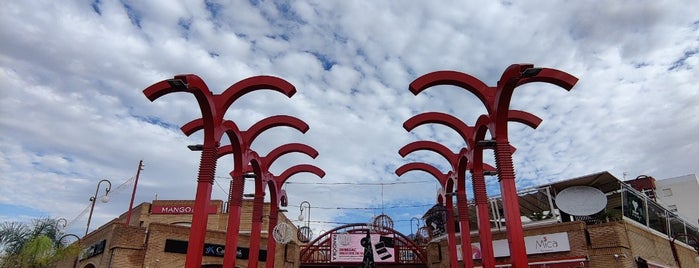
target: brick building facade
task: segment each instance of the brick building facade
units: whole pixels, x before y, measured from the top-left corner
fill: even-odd
[[[642,193],[625,184],[607,172],[603,172],[522,191],[519,198],[523,220],[523,228],[530,267],[556,267],[561,268],[584,267],[699,267],[696,250],[693,243],[680,234],[699,236],[696,226],[683,220]],[[155,200],[150,203],[142,203],[133,209],[130,223],[125,225],[126,213],[90,233],[80,241],[84,250],[76,265],[76,260],[64,260],[57,267],[99,268],[104,267],[184,267],[193,200]],[[594,215],[586,216],[576,216],[564,214],[556,206],[554,196],[569,187],[581,185],[597,188],[605,194],[607,201],[604,210]],[[228,216],[224,201],[212,200],[209,215],[202,265],[209,268],[222,266]],[[295,236],[289,244],[276,244],[275,267],[335,267],[332,262],[302,263],[299,256],[301,251],[316,245],[300,243]],[[492,198],[489,205],[497,267],[508,267],[509,259],[505,229],[498,199]],[[446,234],[441,234],[422,245],[428,261],[423,265],[410,266],[436,268],[449,267],[450,252]],[[249,247],[252,212],[252,200],[244,200],[237,253],[237,267],[248,267],[247,251]],[[259,267],[265,264],[268,226],[268,217],[264,217],[262,228]],[[477,246],[479,242],[478,229],[475,213],[471,211],[469,227],[472,245]],[[282,212],[278,214],[279,221],[295,226]],[[634,202],[641,205],[641,214],[637,215],[630,204]],[[269,204],[265,204],[263,216],[269,214]],[[328,254],[322,246],[315,254]],[[457,229],[457,241],[452,242],[460,246],[460,237]],[[473,258],[477,268],[481,263],[479,258]],[[544,245],[553,241],[558,245],[550,247]],[[534,245],[535,249],[530,251],[530,245]],[[462,256],[457,256],[461,265]],[[391,263],[390,267],[399,266]],[[453,253],[459,255],[461,250]]]
[[[520,193],[519,200],[523,215],[523,228],[525,239],[554,235],[565,234],[568,247],[563,250],[547,252],[533,250],[527,245],[528,259],[531,267],[556,267],[561,268],[584,267],[685,267],[699,268],[699,260],[696,241],[685,239],[688,235],[696,240],[699,235],[697,227],[694,223],[685,221],[650,197],[606,172],[601,172],[531,189],[525,189]],[[607,199],[605,208],[597,214],[586,216],[572,216],[559,211],[555,201],[556,193],[570,187],[583,185],[592,187],[604,192]],[[435,238],[427,245],[428,267],[449,267],[449,249],[446,234]],[[498,267],[509,267],[509,257],[504,254],[498,257],[498,249],[507,251],[507,244],[494,242],[506,240],[505,224],[492,224],[494,246],[496,253]],[[477,244],[479,240],[477,223],[471,219],[471,242]],[[641,212],[640,216],[633,213],[629,204],[634,201],[639,201]],[[490,203],[491,211],[498,211],[499,201],[496,197]],[[543,214],[552,215],[548,218],[535,220],[526,217]],[[490,218],[499,221],[502,217],[496,213]],[[477,268],[481,261],[475,258],[474,262]],[[460,244],[460,235],[455,243]]]
[[[151,268],[184,267],[192,215],[190,210],[195,201],[187,200],[155,200],[150,203],[142,203],[133,209],[129,225],[125,225],[126,213],[104,225],[82,238],[80,242],[84,249],[77,261],[72,259],[59,262],[58,267],[98,268],[105,267],[146,267]],[[228,217],[223,202],[219,200],[211,200],[205,245],[202,262],[203,267],[222,267]],[[238,259],[236,263],[237,267],[247,267],[249,247],[252,211],[252,200],[244,200],[238,245]],[[295,237],[287,244],[277,244],[275,259],[275,267],[298,267],[298,242]],[[263,221],[260,248],[260,267],[264,267],[266,255],[268,216]],[[283,213],[279,213],[279,222],[285,222],[293,227],[293,223],[286,218]],[[265,203],[263,215],[269,215],[269,204]]]

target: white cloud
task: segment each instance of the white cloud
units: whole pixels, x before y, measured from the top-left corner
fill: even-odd
[[[373,207],[412,204],[417,206],[434,202],[435,184],[384,185],[383,198],[379,186],[337,185],[341,182],[365,183],[433,180],[427,174],[414,171],[397,178],[393,170],[408,161],[424,161],[445,169],[448,165],[439,156],[423,151],[402,159],[397,152],[404,144],[420,139],[435,140],[456,151],[463,143],[453,130],[440,126],[423,126],[409,133],[402,128],[403,121],[421,112],[438,111],[453,114],[471,126],[484,109],[470,93],[454,87],[434,87],[414,97],[407,85],[421,74],[444,69],[468,73],[493,86],[508,64],[526,62],[567,71],[581,80],[570,93],[551,85],[531,84],[516,90],[511,107],[531,112],[545,120],[536,131],[514,123],[510,125],[510,142],[519,149],[513,157],[520,185],[534,185],[607,170],[618,176],[646,174],[662,178],[697,172],[699,120],[699,93],[696,89],[697,33],[696,3],[621,2],[602,5],[562,2],[474,3],[399,1],[377,2],[296,2],[284,5],[272,2],[234,3],[148,1],[50,2],[4,2],[0,3],[0,80],[3,84],[0,99],[0,203],[10,206],[25,205],[49,215],[71,219],[83,211],[100,178],[109,178],[117,189],[109,203],[97,205],[93,227],[105,222],[126,210],[130,192],[128,179],[134,176],[138,159],[146,161],[136,202],[151,201],[157,193],[159,199],[191,199],[194,195],[199,154],[187,150],[185,145],[201,143],[201,132],[186,138],[177,128],[201,115],[194,98],[186,93],[170,94],[150,103],[141,91],[151,84],[186,72],[201,76],[216,94],[238,81],[254,75],[274,75],[291,82],[299,91],[291,98],[267,90],[242,96],[225,115],[243,128],[271,115],[288,114],[308,122],[310,129],[305,135],[289,129],[275,129],[259,137],[253,147],[262,154],[286,142],[306,142],[321,153],[316,160],[302,155],[284,156],[271,169],[277,173],[294,164],[309,163],[321,167],[328,174],[322,181],[307,173],[294,176],[291,181],[321,183],[287,185],[291,205],[307,200],[317,207]],[[314,209],[313,221],[330,222],[351,220],[366,221],[380,210]],[[225,157],[218,165],[213,197],[224,200],[232,161]],[[389,210],[401,231],[409,232],[409,215],[421,215],[426,207]],[[82,216],[72,226],[79,234],[86,217]],[[338,224],[314,223],[315,232]],[[292,206],[288,216],[297,217]],[[487,181],[494,191],[496,181]]]

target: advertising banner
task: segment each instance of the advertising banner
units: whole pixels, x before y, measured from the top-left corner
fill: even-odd
[[[364,248],[361,244],[361,239],[367,236],[364,234],[355,234],[344,233],[340,234],[333,234],[331,240],[331,262],[362,262],[364,253]],[[375,262],[380,263],[395,262],[395,257],[394,240],[393,236],[384,236],[377,234],[370,234],[370,239]]]

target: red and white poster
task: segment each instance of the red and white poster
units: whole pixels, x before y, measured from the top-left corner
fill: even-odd
[[[364,254],[364,248],[361,244],[361,239],[366,237],[366,234],[356,234],[343,233],[339,234],[333,234],[331,241],[331,262],[362,262]],[[370,234],[371,247],[374,257],[374,261],[377,263],[395,262],[394,236],[385,236],[377,234]]]

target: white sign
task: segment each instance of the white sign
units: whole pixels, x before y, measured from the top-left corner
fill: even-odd
[[[562,232],[560,233],[548,234],[533,236],[525,237],[525,243],[527,254],[540,254],[554,252],[570,251],[570,246],[567,232]]]
[[[527,254],[529,255],[556,252],[570,251],[570,245],[567,232],[560,232],[562,233],[544,234],[545,235],[528,236],[524,238],[525,245]],[[505,257],[510,255],[508,241],[504,239],[493,241],[493,251],[495,257]],[[482,258],[481,254],[480,243],[472,243],[471,246],[472,250],[471,251],[473,259],[480,259]],[[457,255],[459,260],[463,260],[461,252],[461,245],[457,245]]]
[[[361,244],[361,239],[366,237],[366,234],[356,234],[343,233],[339,234],[333,234],[331,240],[331,262],[362,262],[364,254],[364,248]],[[377,234],[371,234],[370,237],[371,244],[374,260],[376,263],[387,262],[395,262],[394,240],[393,236],[384,236]]]

